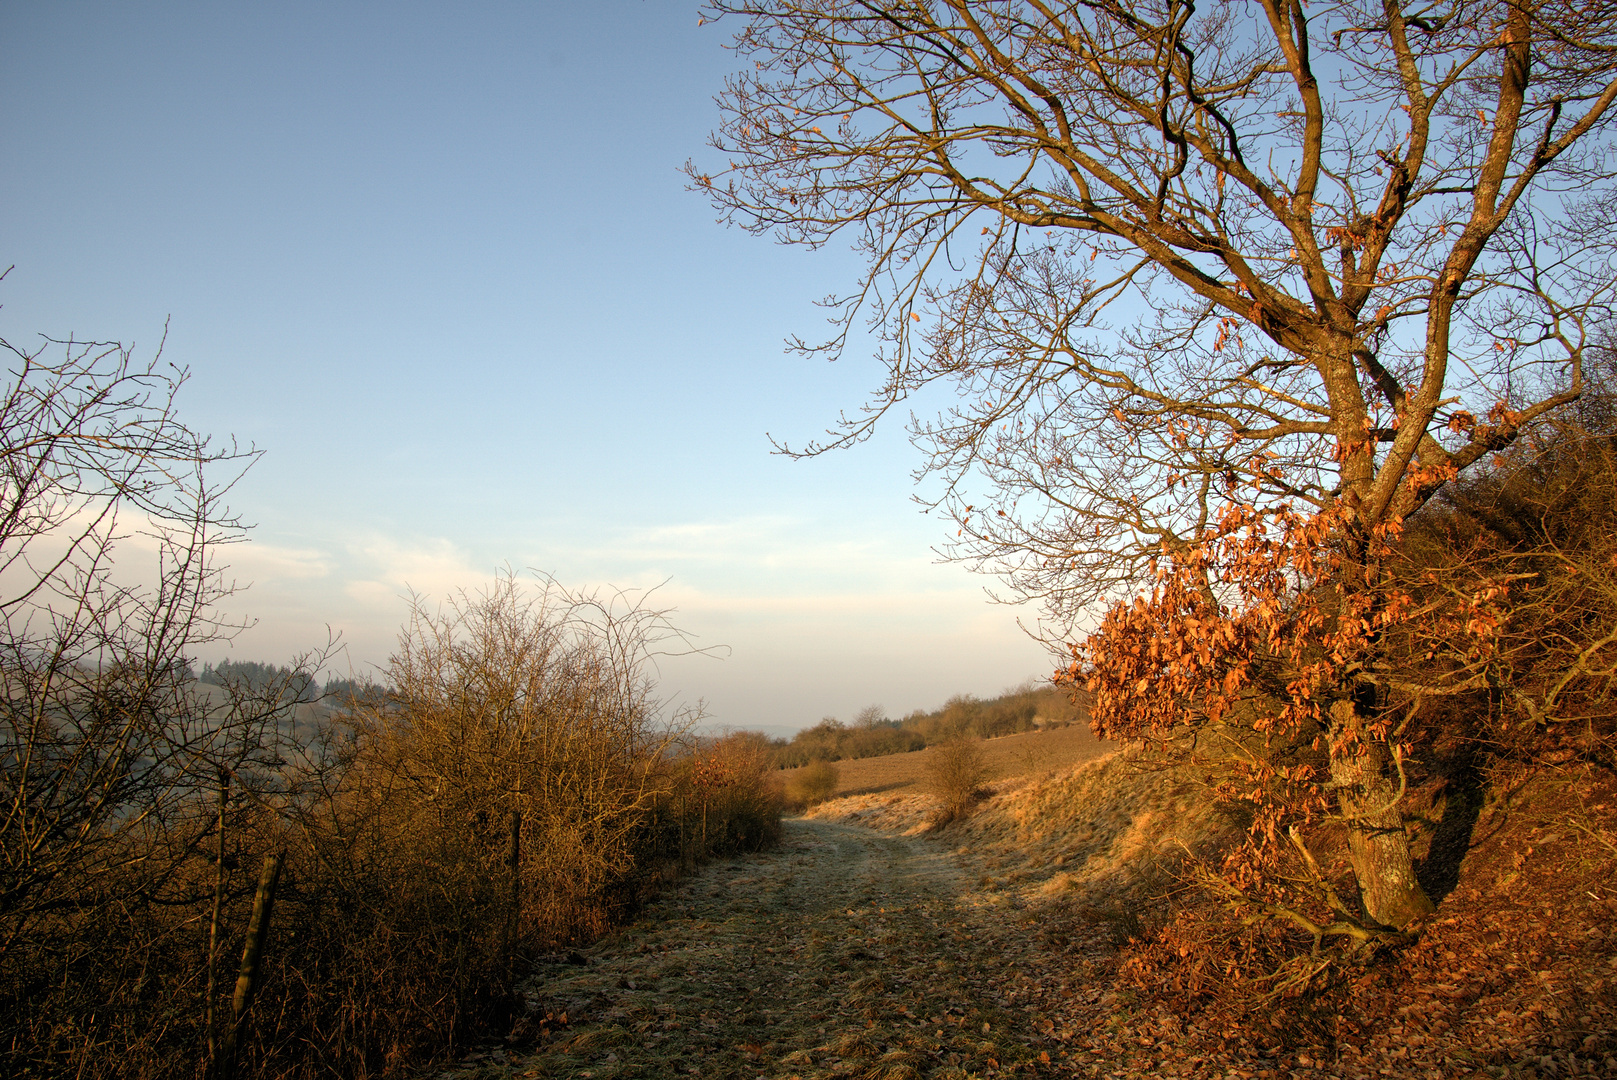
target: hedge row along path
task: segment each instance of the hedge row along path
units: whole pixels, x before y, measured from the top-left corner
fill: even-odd
[[[625,1078],[630,1077],[917,1078],[1088,1073],[1070,1021],[1058,1012],[1088,1000],[1099,1007],[1101,978],[1070,984],[1107,961],[1105,933],[1078,945],[1040,931],[1033,914],[1013,899],[978,890],[955,855],[939,844],[827,821],[788,820],[778,849],[707,867],[645,912],[637,924],[589,949],[541,966],[531,985],[534,1022],[542,1027],[537,1046],[483,1052],[450,1076]]]

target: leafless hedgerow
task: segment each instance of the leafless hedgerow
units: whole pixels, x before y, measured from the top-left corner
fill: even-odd
[[[726,83],[712,162],[691,162],[688,174],[731,224],[812,247],[847,236],[868,262],[852,292],[831,299],[832,337],[800,348],[840,356],[863,318],[876,330],[885,377],[867,403],[806,453],[862,440],[885,414],[936,382],[956,391],[956,405],[913,428],[934,493],[958,524],[953,557],[1003,575],[1013,597],[1042,600],[1057,639],[1087,612],[1151,590],[1162,559],[1178,557],[1216,620],[1243,615],[1240,592],[1205,555],[1231,513],[1262,529],[1277,515],[1321,515],[1322,528],[1294,531],[1330,563],[1316,583],[1345,597],[1302,651],[1341,656],[1330,671],[1281,657],[1272,678],[1307,695],[1308,720],[1252,719],[1326,751],[1304,803],[1342,797],[1333,812],[1349,821],[1360,904],[1372,923],[1403,927],[1430,912],[1398,824],[1405,732],[1376,680],[1377,639],[1343,653],[1329,639],[1349,616],[1377,620],[1392,601],[1378,546],[1441,490],[1584,393],[1593,332],[1610,318],[1614,280],[1607,262],[1617,218],[1611,148],[1617,21],[1609,4],[1451,3],[1412,9],[1398,3],[1272,1],[1198,8],[1181,0],[1073,4],[964,0],[907,4],[829,0],[717,0],[706,12],[733,25],[742,72]],[[1168,695],[1161,717],[1202,726],[1194,700]],[[1135,672],[1119,693],[1166,696],[1166,682]],[[1283,820],[1263,844],[1286,849]],[[1082,654],[1070,677],[1094,677]]]
[[[386,672],[387,692],[356,701],[329,724],[325,747],[313,748],[296,769],[297,796],[283,811],[290,869],[301,885],[287,897],[283,943],[267,975],[255,1053],[266,1076],[321,1064],[347,1076],[398,1072],[461,1047],[471,1038],[504,1035],[521,1010],[515,987],[536,955],[594,940],[676,868],[737,837],[743,768],[730,767],[727,783],[694,790],[682,737],[690,724],[666,718],[650,672],[655,655],[689,644],[644,594],[573,592],[546,578],[529,587],[507,572],[482,592],[455,594],[437,608],[417,597]],[[760,833],[778,816],[778,803],[760,807]],[[722,751],[711,758],[734,766],[736,756]]]
[[[175,1018],[165,991],[220,974],[220,950],[186,952],[219,895],[204,853],[220,851],[220,825],[242,800],[273,798],[291,704],[278,687],[203,689],[189,675],[195,648],[233,632],[217,607],[234,589],[215,555],[244,532],[222,500],[256,451],[207,441],[176,418],[175,399],[188,375],[155,357],[143,364],[116,342],[47,341],[31,350],[0,341],[10,368],[0,404],[0,935],[0,1056],[6,1073],[39,1074],[82,1066],[112,1052],[139,1061]],[[179,908],[204,913],[184,927],[169,916]],[[195,993],[189,1024],[202,1021],[202,994]]]
[[[120,345],[54,342],[32,353],[5,345],[14,361],[0,406],[0,937],[0,1073],[92,1077],[396,1075],[486,1033],[505,1034],[527,957],[558,943],[588,941],[676,868],[706,854],[769,842],[780,812],[763,759],[738,742],[708,748],[702,789],[653,695],[651,662],[659,652],[687,647],[663,612],[636,596],[575,594],[545,580],[531,596],[508,574],[485,594],[456,596],[441,610],[416,603],[383,687],[332,708],[308,702],[326,652],[298,658],[276,678],[195,679],[193,650],[236,629],[218,614],[233,588],[214,554],[244,533],[221,499],[255,451],[211,444],[178,421],[173,403],[185,373],[138,362]]]

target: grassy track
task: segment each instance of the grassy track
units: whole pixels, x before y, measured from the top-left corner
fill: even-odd
[[[539,1047],[486,1059],[473,1067],[486,1075],[615,1078],[695,1075],[709,1077],[962,1077],[972,1074],[1054,1075],[1065,1034],[1040,1006],[1035,981],[1048,957],[1023,955],[1037,936],[1014,932],[1017,921],[1001,900],[976,892],[951,855],[940,845],[826,821],[792,820],[779,850],[709,867],[625,931],[590,950],[585,965],[562,962],[540,969],[533,986],[545,1015],[567,1014]]]
[[[890,790],[841,798],[787,823],[784,843],[774,851],[704,867],[613,938],[537,969],[530,987],[536,1020],[520,1044],[475,1055],[441,1077],[463,1080],[525,1077],[921,1080],[1044,1076],[1289,1080],[1617,1074],[1614,1016],[1610,808],[1617,793],[1605,772],[1545,771],[1483,809],[1469,853],[1439,919],[1406,951],[1351,957],[1325,1003],[1341,1013],[1338,1027],[1320,1026],[1308,1000],[1274,1000],[1246,1013],[1207,995],[1187,1003],[1145,995],[1118,967],[1164,916],[1160,895],[1182,885],[1173,868],[1189,847],[1232,836],[1232,828],[1192,780],[1115,755],[1051,775],[1009,779],[969,817],[941,829],[925,829],[933,803],[922,795]]]

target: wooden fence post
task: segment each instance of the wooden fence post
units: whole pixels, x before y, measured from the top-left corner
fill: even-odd
[[[510,816],[510,834],[507,861],[509,873],[509,906],[506,933],[506,956],[508,968],[514,971],[520,926],[520,906],[522,898],[521,865],[521,833],[523,817],[521,809],[513,809]]]
[[[222,909],[227,879],[225,863],[226,841],[226,818],[229,796],[230,772],[221,766],[219,773],[218,839],[216,849],[216,885],[210,924],[209,949],[207,960],[206,1003],[206,1043],[208,1066],[213,1070],[219,1054],[216,1008],[218,952],[218,943],[221,929]]]
[[[218,1062],[217,1080],[234,1080],[239,1042],[246,1025],[247,1013],[260,978],[260,964],[264,942],[267,937],[278,882],[284,860],[284,853],[277,852],[267,856],[257,889],[232,1002],[233,1023],[226,1033]]]

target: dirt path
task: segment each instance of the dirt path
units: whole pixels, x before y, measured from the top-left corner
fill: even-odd
[[[791,820],[778,850],[708,866],[645,913],[639,922],[573,959],[541,967],[532,986],[543,1014],[552,1016],[542,1046],[488,1056],[474,1067],[486,1075],[607,1078],[680,1076],[768,1078],[852,1076],[886,1079],[1065,1074],[1066,1041],[1072,1037],[1046,999],[1058,954],[1011,898],[978,891],[954,856],[934,843],[823,821]],[[1069,955],[1059,964],[1069,979],[1078,959]]]

